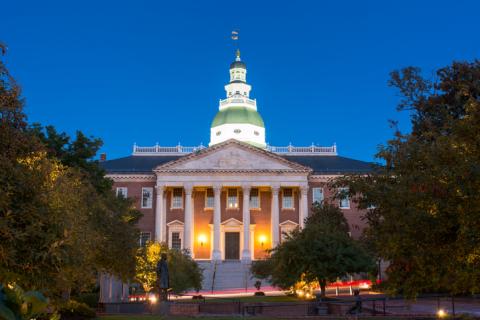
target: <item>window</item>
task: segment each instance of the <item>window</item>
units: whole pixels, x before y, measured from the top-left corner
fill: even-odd
[[[322,204],[322,203],[324,199],[323,188],[313,188],[312,191],[312,201],[315,205],[315,203]]]
[[[182,246],[182,240],[180,236],[180,232],[172,232],[171,235],[171,247],[172,249],[181,250]]]
[[[142,188],[142,198],[141,207],[144,208],[152,208],[153,189],[154,188]]]
[[[350,202],[349,197],[347,193],[348,193],[348,188],[340,188],[339,190],[342,197],[340,200],[339,207],[345,209],[349,209],[350,207]]]
[[[250,191],[250,198],[249,203],[250,209],[260,209],[259,190],[258,188],[252,188]]]
[[[293,189],[291,188],[286,188],[282,190],[282,208],[285,209],[292,209],[294,208],[293,203]]]
[[[238,191],[239,190],[231,188],[233,189],[228,189],[227,192],[228,197],[227,198],[227,208],[230,209],[234,208],[238,208]]]
[[[281,242],[285,241],[290,233],[298,227],[298,225],[288,224],[281,226],[281,235],[280,242]]]
[[[116,189],[116,193],[117,197],[120,197],[127,198],[128,191],[127,187],[117,187]]]
[[[221,131],[217,131],[216,134],[216,136],[220,136],[221,135]]]
[[[181,188],[174,188],[172,192],[172,206],[170,207],[178,209],[179,208],[183,208],[183,189]]]
[[[236,129],[235,128],[234,133],[238,134],[242,132],[241,131],[240,129]]]
[[[259,188],[252,188],[250,191],[250,196],[249,203],[250,209],[260,209]]]
[[[210,209],[214,208],[214,193],[212,188],[208,188],[205,195],[205,209]]]
[[[259,136],[259,132],[258,131],[254,131],[254,135]]]
[[[151,240],[151,233],[149,232],[141,232],[140,235],[139,243],[141,247],[145,247],[146,246],[147,242]]]

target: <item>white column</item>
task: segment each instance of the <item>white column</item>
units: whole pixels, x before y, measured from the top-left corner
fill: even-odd
[[[185,195],[184,216],[184,249],[189,250],[191,256],[193,256],[193,223],[192,200],[192,193],[193,187],[190,185],[185,185],[184,188]]]
[[[308,186],[301,186],[300,188],[299,211],[299,224],[300,228],[304,228],[305,220],[308,216],[308,190]]]
[[[160,242],[165,241],[165,228],[164,221],[165,223],[164,214],[164,204],[163,200],[164,186],[162,185],[157,185],[156,188],[156,199],[155,222],[155,240],[156,242]]]
[[[250,201],[250,185],[243,185],[243,226],[244,230],[243,235],[243,244],[242,259],[241,259],[243,263],[251,263],[250,238],[250,205],[249,207]]]
[[[275,185],[271,187],[272,193],[272,202],[271,223],[271,230],[272,244],[272,248],[276,247],[279,243],[279,193],[280,187],[276,185]]]
[[[213,185],[214,197],[214,201],[213,224],[213,244],[212,259],[217,261],[221,260],[222,256],[220,245],[221,237],[220,229],[221,219],[221,185]]]

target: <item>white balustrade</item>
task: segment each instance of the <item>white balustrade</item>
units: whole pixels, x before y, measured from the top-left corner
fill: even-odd
[[[335,144],[332,146],[324,147],[315,145],[300,147],[296,147],[292,145],[284,146],[273,146],[267,145],[266,150],[277,154],[290,155],[328,155],[333,156],[337,155],[337,148]],[[183,146],[179,145],[171,147],[160,146],[158,145],[147,147],[137,146],[136,143],[133,147],[133,155],[183,155],[199,151],[205,149],[206,147],[202,145],[196,146]]]

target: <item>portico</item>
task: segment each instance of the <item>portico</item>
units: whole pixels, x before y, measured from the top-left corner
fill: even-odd
[[[299,226],[303,226],[303,220],[308,214],[308,206],[303,205],[307,200],[308,180],[309,169],[262,150],[237,141],[231,140],[171,163],[155,168],[156,182],[155,240],[171,243],[172,229],[167,220],[167,216],[183,222],[181,249],[188,249],[194,259],[221,260],[232,258],[225,255],[225,244],[231,244],[236,235],[230,233],[238,232],[238,258],[247,263],[254,259],[264,257],[262,252],[277,245],[280,241],[281,222],[294,220]],[[255,168],[251,168],[251,163],[256,163]],[[203,166],[206,161],[209,165]],[[178,232],[178,222],[176,226]]]

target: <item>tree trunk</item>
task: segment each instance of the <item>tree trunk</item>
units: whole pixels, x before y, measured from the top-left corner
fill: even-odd
[[[321,292],[321,298],[325,298],[326,294],[326,280],[324,279],[323,279],[319,280],[319,281]]]

